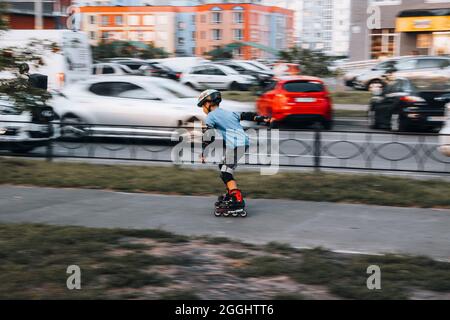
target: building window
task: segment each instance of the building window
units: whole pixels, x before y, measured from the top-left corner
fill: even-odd
[[[89,23],[92,24],[96,24],[96,16],[92,15],[90,15],[89,18]]]
[[[109,25],[109,16],[102,16],[102,25],[104,26]]]
[[[218,24],[222,23],[222,14],[219,12],[212,12],[211,17],[211,22],[214,24]]]
[[[427,49],[432,47],[432,34],[428,33],[430,34],[418,34],[417,37],[417,48],[420,49]]]
[[[235,24],[242,24],[243,22],[243,12],[233,12],[233,20]]]
[[[196,32],[194,31],[192,31],[191,36],[193,41],[195,41],[196,36]]]
[[[89,33],[89,37],[91,40],[95,40],[96,38],[95,32],[94,31],[90,31]]]
[[[128,25],[134,26],[139,25],[139,16],[135,15],[131,15],[129,16],[128,17]]]
[[[200,36],[201,39],[206,39],[206,32],[205,31],[201,31]]]
[[[155,17],[152,15],[145,15],[143,18],[143,24],[148,26],[149,25],[154,25],[155,23]]]
[[[212,32],[212,40],[221,40],[222,38],[222,30],[220,29],[213,29]]]
[[[185,23],[181,21],[179,22],[178,23],[178,29],[184,29],[185,27]]]
[[[371,59],[377,59],[385,57],[390,57],[395,56],[396,48],[396,43],[398,35],[395,33],[395,29],[373,29],[371,36]]]
[[[122,25],[123,23],[123,19],[121,15],[117,16],[115,16],[115,25]]]
[[[177,39],[179,45],[184,45],[185,41],[183,37],[178,37],[178,41]]]
[[[242,40],[243,38],[243,30],[241,29],[235,29],[233,30],[234,36],[234,40]]]
[[[202,23],[206,23],[206,15],[204,14],[203,13],[200,17],[201,24]]]
[[[109,37],[109,33],[105,31],[106,32],[102,32],[102,36],[101,39],[103,40],[107,40]]]
[[[157,18],[157,24],[160,25],[166,25],[168,21],[168,19],[166,15],[158,15]]]

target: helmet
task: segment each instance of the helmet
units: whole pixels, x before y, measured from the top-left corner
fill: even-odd
[[[219,105],[222,100],[221,94],[220,91],[211,89],[209,89],[204,91],[199,95],[198,102],[197,106],[201,108],[206,101],[210,101],[214,103],[215,105]]]

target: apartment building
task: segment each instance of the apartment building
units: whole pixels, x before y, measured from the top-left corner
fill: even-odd
[[[293,45],[293,12],[289,10],[277,7],[272,7],[250,4],[213,4],[198,6],[196,22],[197,28],[197,45],[196,54],[201,55],[216,48],[235,42],[244,42],[257,44],[268,47],[280,49],[287,49]],[[269,57],[272,55],[257,47],[248,47],[236,48],[234,52],[235,56],[246,58],[260,58]]]
[[[102,41],[125,40],[147,42],[163,48],[170,53],[180,56],[203,55],[216,48],[238,42],[249,44],[235,49],[234,54],[238,57],[247,58],[254,58],[273,57],[265,48],[287,49],[293,45],[293,11],[282,8],[258,5],[247,3],[217,3],[193,6],[86,6],[80,7],[82,18],[81,28],[89,34],[91,44],[95,45]]]
[[[416,54],[450,54],[450,0],[352,0],[350,43],[350,59],[355,61]]]
[[[306,49],[316,50],[320,50],[330,55],[344,56],[348,54],[349,46],[350,14],[350,6],[351,0],[263,0],[264,5],[273,5],[293,10],[294,12],[294,35],[296,45]]]
[[[42,4],[42,25],[39,25],[36,20],[35,13],[35,4],[33,0],[27,1],[24,0],[20,1],[10,1],[4,0],[7,4],[6,12],[6,16],[8,20],[10,29],[32,29],[36,28],[45,29],[61,29],[66,28],[67,9],[71,4],[71,0],[45,0]]]

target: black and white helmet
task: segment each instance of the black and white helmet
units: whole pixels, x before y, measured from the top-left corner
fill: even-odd
[[[209,89],[204,91],[199,95],[197,107],[203,107],[203,105],[206,101],[210,101],[216,105],[218,105],[221,103],[222,99],[220,91],[212,89]]]

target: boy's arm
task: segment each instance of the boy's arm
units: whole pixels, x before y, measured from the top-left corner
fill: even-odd
[[[242,121],[254,121],[259,123],[260,122],[269,122],[271,118],[263,116],[259,116],[257,113],[249,112],[243,112],[242,114],[241,112],[240,119]]]

